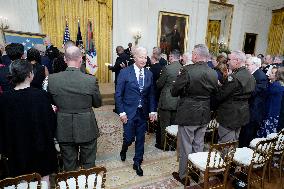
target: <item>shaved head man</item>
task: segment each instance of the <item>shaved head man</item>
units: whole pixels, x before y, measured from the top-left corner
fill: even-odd
[[[57,130],[56,132],[62,155],[64,167],[65,171],[72,171],[77,170],[81,166],[86,169],[95,166],[97,144],[97,140],[99,133],[95,116],[92,107],[101,107],[101,97],[96,77],[82,73],[80,69],[82,61],[82,54],[79,48],[75,46],[71,46],[66,49],[64,57],[68,66],[65,71],[53,74],[50,75],[48,79],[48,91],[52,96],[53,100],[58,108],[57,117]],[[78,162],[78,154],[80,159]],[[81,164],[77,165],[79,161]]]

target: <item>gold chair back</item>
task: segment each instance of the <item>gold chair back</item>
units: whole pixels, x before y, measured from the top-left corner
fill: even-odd
[[[214,144],[212,144],[209,150],[207,161],[206,170],[210,171],[208,172],[220,169],[224,169],[228,168],[233,160],[234,154],[238,145],[238,141],[233,141],[233,142]]]
[[[276,144],[277,138],[271,138],[273,139],[269,139],[262,141],[258,142],[254,151],[253,156],[251,163],[252,166],[261,166],[265,164],[265,163],[271,159],[274,153],[274,149]]]
[[[275,148],[275,152],[283,152],[284,150],[284,129],[283,129],[278,133],[277,138],[277,140]]]
[[[78,189],[79,188],[78,177],[84,175],[82,176],[86,176],[86,183],[85,181],[86,186],[84,187],[88,188],[87,186],[88,182],[87,184],[88,175],[89,176],[95,173],[96,177],[94,185],[94,188],[96,188],[98,180],[98,177],[96,176],[100,175],[102,178],[101,188],[105,188],[106,174],[107,171],[105,167],[93,167],[95,168],[86,169],[82,169],[78,171],[73,171],[58,173],[55,180],[56,180],[56,188],[59,189],[60,189],[59,182],[63,181],[67,183],[67,180],[71,178],[75,178],[76,182],[76,189]],[[68,185],[67,188],[69,188]]]
[[[29,183],[32,182],[36,182],[36,181],[38,182],[37,187],[39,189],[41,188],[40,182],[41,184],[41,178],[40,174],[36,173],[31,173],[33,174],[28,174],[19,176],[14,178],[7,178],[3,180],[0,181],[0,188],[2,189],[2,188],[15,185],[16,186],[24,181],[25,182]]]

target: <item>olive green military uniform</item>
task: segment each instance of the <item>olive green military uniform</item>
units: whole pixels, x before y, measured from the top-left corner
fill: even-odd
[[[178,97],[174,97],[172,96],[170,91],[172,87],[173,83],[176,79],[182,66],[179,62],[174,62],[169,65],[168,65],[163,68],[160,76],[156,83],[157,85],[157,89],[161,91],[158,107],[159,109],[159,117],[161,132],[161,143],[159,144],[163,145],[164,143],[165,133],[165,129],[167,126],[175,124],[175,119],[177,108]]]
[[[217,110],[217,121],[221,124],[218,130],[219,136],[219,141],[220,143],[238,140],[241,127],[245,125],[249,122],[249,109],[248,100],[255,88],[255,79],[244,66],[233,71],[233,73],[229,75],[227,81],[225,81],[224,85],[220,87],[216,97],[217,102],[219,102],[219,106]]]
[[[171,92],[173,96],[180,96],[178,103],[176,118],[176,122],[179,126],[178,131],[178,143],[180,151],[179,170],[179,176],[182,180],[186,174],[187,160],[188,154],[203,151],[204,147],[204,138],[206,127],[210,120],[210,97],[216,93],[218,86],[218,82],[217,73],[212,69],[208,66],[206,62],[198,62],[192,65],[184,66],[179,76],[174,84]]]

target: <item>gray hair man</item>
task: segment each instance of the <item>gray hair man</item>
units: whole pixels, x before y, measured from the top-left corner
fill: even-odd
[[[126,154],[130,145],[135,141],[135,155],[133,159],[134,163],[133,168],[136,172],[138,176],[143,176],[143,171],[141,167],[142,160],[143,162],[145,134],[148,117],[151,122],[154,122],[157,118],[155,97],[153,81],[153,76],[150,70],[144,68],[146,64],[147,58],[147,50],[142,47],[138,47],[133,51],[135,63],[132,65],[122,69],[119,75],[116,87],[115,96],[115,100],[118,112],[121,120],[123,124],[123,143],[121,153],[120,151],[121,160],[124,161],[126,160]]]
[[[268,82],[267,76],[265,74],[260,68],[261,66],[261,59],[256,57],[251,57],[246,60],[246,61],[245,65],[256,81],[256,85],[251,97],[250,96],[249,103],[249,108],[250,116],[249,123],[242,127],[241,130],[239,138],[239,147],[249,147],[250,141],[256,137],[257,132],[259,129],[264,118],[265,108],[265,101],[266,97],[265,93],[267,88]]]
[[[217,120],[220,124],[218,129],[219,137],[219,142],[222,143],[234,141],[238,140],[240,132],[242,126],[246,125],[249,121],[249,111],[248,100],[255,89],[255,80],[251,73],[246,69],[245,64],[246,58],[245,54],[241,51],[232,51],[229,55],[228,64],[229,68],[232,72],[228,77],[226,82],[220,87],[216,96],[216,100],[219,105],[217,112]]]
[[[185,185],[185,180],[188,154],[203,151],[204,147],[204,138],[206,127],[210,120],[210,96],[214,94],[217,90],[218,84],[218,80],[216,72],[208,66],[207,62],[209,54],[208,48],[203,43],[195,46],[192,52],[192,57],[193,65],[188,65],[183,67],[175,82],[171,91],[172,96],[176,97],[180,97],[178,104],[176,118],[176,124],[179,125],[178,132],[178,140],[180,152],[179,169],[179,173],[173,171],[173,177]]]

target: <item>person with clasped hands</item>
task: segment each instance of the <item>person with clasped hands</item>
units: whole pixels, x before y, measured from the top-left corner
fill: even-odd
[[[147,120],[149,116],[151,123],[157,119],[157,107],[155,99],[155,95],[153,81],[153,76],[150,70],[144,68],[147,60],[147,50],[143,47],[136,47],[133,52],[135,63],[132,65],[121,70],[118,79],[116,88],[115,99],[118,112],[124,128],[122,149],[120,153],[121,159],[124,162],[126,158],[126,153],[130,145],[135,141],[135,155],[133,159],[134,163],[133,168],[136,172],[138,176],[143,176],[143,171],[141,165],[143,158],[144,150],[145,134],[147,126]]]

